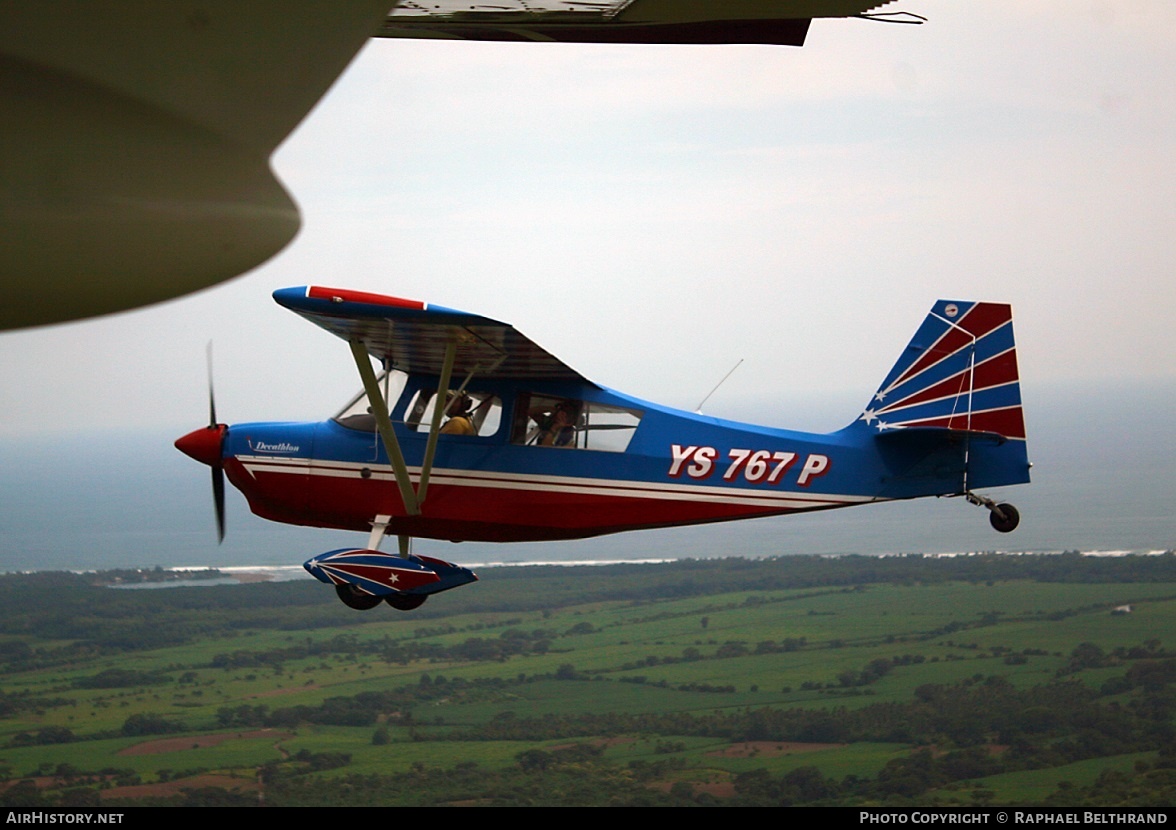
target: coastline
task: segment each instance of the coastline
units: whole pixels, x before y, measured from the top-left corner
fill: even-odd
[[[244,565],[213,568],[180,566],[130,569],[72,571],[79,574],[111,575],[110,579],[95,583],[118,589],[143,589],[177,587],[204,587],[218,585],[292,581],[310,577],[300,565]],[[1139,550],[968,551],[964,552],[853,554],[810,554],[820,558],[839,558],[847,556],[867,556],[881,559],[909,557],[942,558],[957,558],[986,555],[1011,556],[1057,556],[1071,554],[1095,558],[1138,556],[1150,557],[1176,554],[1172,549],[1143,549]],[[667,558],[506,561],[469,562],[466,566],[476,570],[483,569],[533,567],[603,567],[621,565],[665,564],[694,558],[688,556]],[[134,582],[113,575],[139,572],[144,578]],[[771,556],[737,557],[732,558],[767,559]],[[791,554],[789,558],[804,554]]]

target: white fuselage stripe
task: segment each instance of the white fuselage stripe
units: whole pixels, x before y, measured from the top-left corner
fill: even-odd
[[[820,507],[865,503],[878,500],[869,496],[767,491],[686,484],[648,482],[434,468],[431,474],[431,484],[442,485],[589,495],[608,497],[639,498],[789,509],[810,509]],[[391,470],[375,462],[370,464],[312,459],[236,456],[248,473],[255,477],[259,473],[304,475],[334,478],[359,478],[363,469],[369,470],[366,480],[394,482],[395,478]],[[419,476],[419,467],[409,467],[410,477],[415,481]]]

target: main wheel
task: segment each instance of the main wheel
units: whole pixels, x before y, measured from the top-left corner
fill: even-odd
[[[999,532],[1006,533],[1013,531],[1019,525],[1019,514],[1017,510],[1013,505],[1006,503],[997,504],[996,510],[991,510],[989,516],[992,527]]]
[[[363,593],[349,584],[340,584],[335,586],[338,598],[347,606],[355,610],[370,610],[381,603],[383,597]]]
[[[416,595],[408,594],[392,594],[384,597],[385,601],[394,608],[401,611],[410,611],[420,607],[427,599],[429,595],[423,594]]]

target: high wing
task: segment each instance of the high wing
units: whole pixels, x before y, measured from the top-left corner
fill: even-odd
[[[467,0],[423,0],[401,3],[390,14],[376,36],[501,41],[547,41],[598,43],[761,44],[803,46],[812,18],[860,16],[893,0],[600,0],[591,3],[572,0],[497,0],[493,3],[470,4]]]
[[[408,516],[418,516],[427,493],[444,407],[435,406],[418,484],[414,489],[404,456],[368,357],[375,357],[387,368],[438,376],[437,396],[443,400],[454,372],[467,377],[510,379],[557,379],[591,383],[505,323],[474,314],[380,294],[314,286],[275,290],[274,300],[348,342]],[[383,531],[372,532],[377,539]]]
[[[368,354],[385,364],[409,373],[439,375],[443,373],[447,348],[452,342],[456,349],[451,371],[463,375],[474,374],[481,378],[566,380],[595,385],[508,324],[479,315],[391,296],[318,286],[278,289],[273,295],[276,302],[350,343],[361,343]]]

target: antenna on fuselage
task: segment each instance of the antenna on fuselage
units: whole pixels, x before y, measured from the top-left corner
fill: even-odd
[[[702,414],[702,407],[705,403],[717,390],[734,372],[744,361],[742,357],[723,377],[707,395],[702,399],[695,409],[696,414]]]

